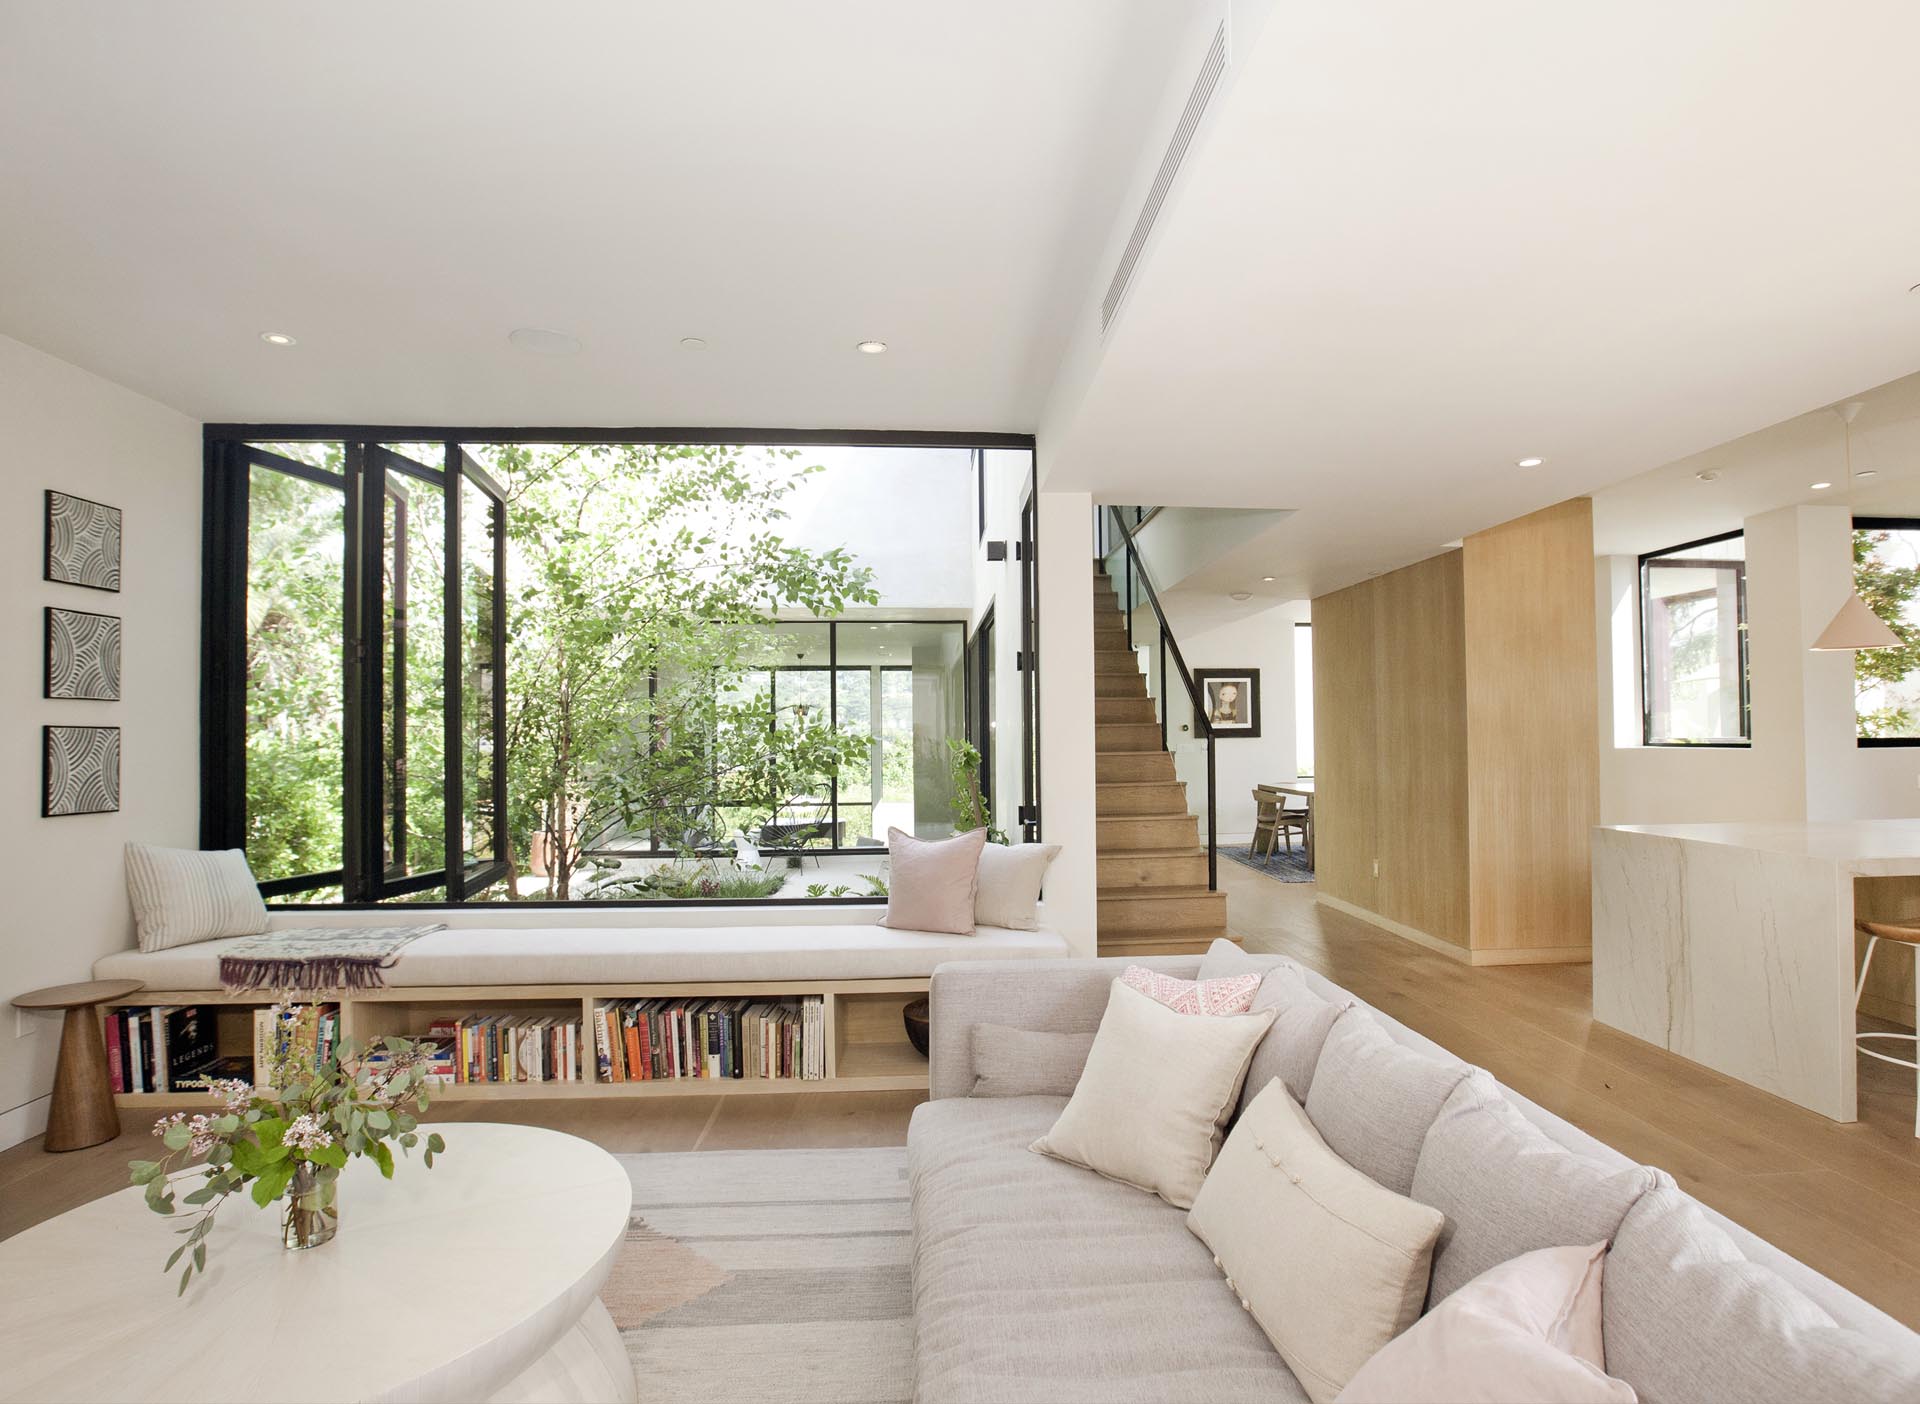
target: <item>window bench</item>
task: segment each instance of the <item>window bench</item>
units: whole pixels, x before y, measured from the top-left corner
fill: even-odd
[[[1065,940],[1051,930],[1021,931],[984,927],[969,936],[897,931],[875,925],[864,910],[847,922],[737,923],[685,926],[612,925],[613,913],[594,913],[591,925],[468,924],[468,912],[454,916],[463,924],[419,937],[405,947],[382,988],[321,997],[340,1004],[343,1036],[360,1041],[383,1034],[422,1034],[434,1019],[480,1014],[554,1015],[579,1020],[587,1041],[597,1006],[608,999],[820,996],[824,1004],[826,1067],[825,1079],[706,1079],[600,1082],[588,1040],[577,1081],[443,1084],[433,1095],[446,1099],[627,1095],[696,1095],[806,1091],[925,1090],[928,1064],[907,1042],[901,1008],[926,992],[934,967],[954,961],[1061,958],[1070,954]],[[271,991],[228,992],[219,986],[219,957],[236,941],[218,940],[153,952],[125,951],[95,961],[94,977],[141,980],[146,987],[121,1005],[216,1007],[223,1051],[250,1048],[251,1010],[271,1002]],[[278,912],[272,927],[376,924],[364,913]],[[120,1093],[122,1106],[201,1104],[204,1093]],[[395,906],[374,915],[382,925],[449,914]],[[552,921],[551,913],[511,915]]]

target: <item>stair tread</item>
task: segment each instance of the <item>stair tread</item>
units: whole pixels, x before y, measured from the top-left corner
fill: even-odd
[[[1198,846],[1189,847],[1167,847],[1132,849],[1125,851],[1124,855],[1127,859],[1150,858],[1181,858],[1199,856],[1205,857],[1205,849]]]
[[[1096,788],[1127,788],[1132,789],[1163,788],[1184,783],[1176,779],[1167,779],[1144,781],[1113,781],[1096,779]],[[1141,754],[1107,752],[1106,754]]]

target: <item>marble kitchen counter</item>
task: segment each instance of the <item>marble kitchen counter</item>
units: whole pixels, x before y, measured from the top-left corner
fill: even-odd
[[[1593,836],[1593,998],[1595,1019],[1839,1121],[1856,1120],[1854,880],[1920,875],[1920,820],[1865,820],[1600,826]]]

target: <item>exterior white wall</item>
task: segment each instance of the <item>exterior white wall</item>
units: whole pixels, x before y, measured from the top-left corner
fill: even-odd
[[[1037,500],[1037,553],[1041,665],[1039,687],[1042,839],[1062,846],[1045,883],[1049,925],[1066,939],[1075,955],[1093,957],[1097,949],[1095,782],[1094,729],[1089,723],[1093,693],[1092,500],[1088,493],[1040,493]]]
[[[821,464],[827,470],[808,479],[786,504],[790,516],[779,528],[789,543],[812,551],[844,547],[861,563],[872,568],[883,608],[965,611],[973,597],[974,486],[971,449],[914,448],[807,447],[794,464]]]
[[[0,843],[9,858],[8,912],[0,927],[0,1001],[40,987],[90,978],[92,960],[132,944],[131,916],[124,890],[121,849],[128,840],[189,848],[197,842],[201,426],[183,415],[19,343],[0,336],[0,419],[6,446],[0,517],[8,586],[0,595],[0,643],[9,662],[0,729]],[[121,811],[110,815],[40,818],[42,726],[49,724],[112,725],[122,729]],[[117,615],[122,619],[122,700],[116,703],[43,701],[43,610],[48,604]],[[51,486],[124,510],[123,590],[107,593],[43,581],[44,490]],[[58,1015],[20,1016],[8,1009],[0,1039],[0,1146],[15,1144],[43,1130],[60,1030]]]
[[[1031,478],[1032,454],[1029,450],[987,450],[983,456],[986,479],[984,530],[974,545],[973,600],[970,629],[977,629],[990,607],[995,612],[994,675],[996,725],[991,806],[997,826],[1017,838],[1015,820],[1022,793],[1023,730],[1022,681],[1016,665],[1021,643],[1020,563],[1014,554],[1020,535],[1020,513]],[[985,559],[985,542],[1006,542],[1006,559],[994,563]]]
[[[1851,653],[1814,653],[1809,648],[1851,589],[1851,513],[1846,507],[1785,507],[1745,520],[1753,740],[1750,748],[1643,747],[1640,734],[1637,560],[1629,556],[1603,556],[1596,561],[1596,596],[1599,613],[1601,823],[1705,822],[1742,819],[1813,819],[1911,817],[1920,814],[1920,749],[1857,747]]]

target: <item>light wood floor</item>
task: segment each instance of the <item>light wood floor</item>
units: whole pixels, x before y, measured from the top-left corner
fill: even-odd
[[[1311,884],[1284,885],[1223,859],[1220,885],[1229,892],[1231,925],[1249,951],[1288,954],[1467,1060],[1484,1067],[1523,1095],[1633,1158],[1668,1171],[1690,1193],[1909,1325],[1920,1329],[1920,1141],[1914,1137],[1915,1074],[1867,1058],[1860,1061],[1861,1121],[1843,1126],[1592,1021],[1588,965],[1471,967],[1316,903]]]
[[[1863,1059],[1861,1122],[1842,1126],[1592,1022],[1587,966],[1471,968],[1315,903],[1311,885],[1287,885],[1222,861],[1221,882],[1230,894],[1233,926],[1250,950],[1288,953],[1636,1160],[1663,1167],[1694,1195],[1906,1322],[1920,1329],[1920,1142],[1913,1137],[1913,1074]],[[918,1093],[875,1093],[507,1102],[447,1103],[434,1108],[434,1119],[506,1120],[544,1125],[583,1136],[619,1152],[902,1144]],[[119,1139],[85,1151],[46,1156],[34,1141],[0,1153],[0,1238],[124,1185],[126,1161],[149,1153],[150,1113],[126,1117]]]

